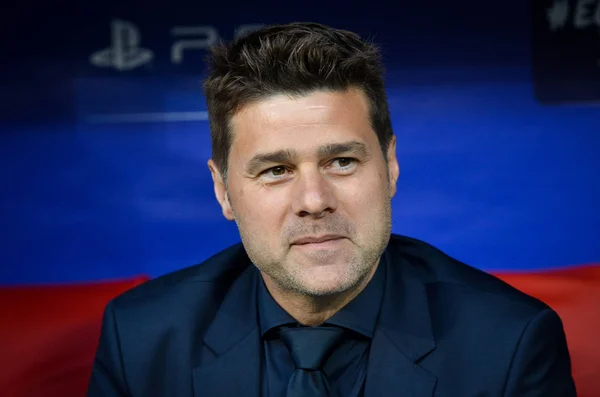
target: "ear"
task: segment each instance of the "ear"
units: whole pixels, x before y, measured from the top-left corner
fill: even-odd
[[[217,200],[221,206],[224,217],[229,220],[234,220],[233,212],[232,209],[227,192],[227,190],[221,174],[216,165],[211,158],[208,162],[208,166],[213,180],[214,190],[215,195]]]
[[[400,170],[396,155],[396,138],[394,134],[389,143],[387,151],[388,174],[390,186],[390,194],[392,198],[395,194],[397,189],[397,182],[399,175]]]

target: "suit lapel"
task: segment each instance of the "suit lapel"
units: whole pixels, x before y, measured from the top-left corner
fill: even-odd
[[[242,396],[255,397],[259,396],[261,361],[262,354],[257,316],[256,301],[256,284],[258,273],[251,263],[241,276],[233,283],[204,339],[204,343],[206,352],[203,364],[192,371],[194,397]]]
[[[395,396],[432,397],[437,378],[419,365],[419,361],[436,348],[432,329],[426,288],[423,276],[419,274],[418,264],[411,264],[398,253],[388,249],[382,258],[381,265],[387,266],[385,291],[377,328],[372,342],[365,388],[365,397],[390,397]]]

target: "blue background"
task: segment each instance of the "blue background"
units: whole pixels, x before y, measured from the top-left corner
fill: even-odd
[[[205,67],[197,58],[176,69],[159,55],[153,69],[122,74],[96,70],[84,62],[91,53],[109,45],[108,22],[111,17],[125,18],[141,27],[142,46],[168,50],[168,27],[180,24],[213,25],[227,39],[239,24],[313,20],[356,31],[382,45],[387,68],[388,92],[401,168],[398,193],[394,201],[394,232],[423,239],[462,261],[486,270],[537,270],[600,261],[600,109],[592,101],[549,104],[536,97],[532,21],[538,11],[524,1],[485,2],[432,2],[358,3],[337,8],[309,2],[284,7],[276,3],[229,2],[201,9],[197,2],[173,2],[154,7],[137,2],[104,2],[61,11],[59,2],[45,2],[45,14],[27,19],[26,7],[43,7],[28,1],[4,22],[22,20],[20,41],[15,41],[4,61],[1,99],[0,174],[3,190],[0,200],[0,284],[64,282],[123,277],[142,273],[155,276],[199,262],[219,250],[240,240],[234,224],[223,219],[214,195],[206,163],[211,153],[207,121],[90,124],[89,115],[100,112],[176,112],[205,110],[200,83]]]

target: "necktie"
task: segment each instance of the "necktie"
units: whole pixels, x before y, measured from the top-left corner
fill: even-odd
[[[296,328],[280,328],[280,336],[290,352],[295,363],[296,369],[289,380],[286,397],[325,397],[330,396],[330,388],[326,374],[322,370],[323,365],[336,346],[341,342],[344,333],[343,329],[335,327],[300,327]]]

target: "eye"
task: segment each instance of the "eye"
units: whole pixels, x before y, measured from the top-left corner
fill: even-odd
[[[333,160],[331,164],[332,164],[333,168],[337,168],[343,170],[347,170],[353,168],[356,164],[356,159],[350,158],[338,158],[334,160]]]
[[[278,166],[280,167],[276,167],[272,168],[269,170],[267,171],[273,172],[271,173],[275,176],[280,176],[284,174],[286,170],[285,169],[284,167]]]
[[[340,167],[346,167],[352,164],[352,159],[348,158],[340,158],[342,159],[337,159],[338,163],[339,163]]]
[[[277,166],[268,169],[262,172],[261,175],[262,176],[269,178],[277,178],[285,176],[287,171],[286,167],[282,166]]]

